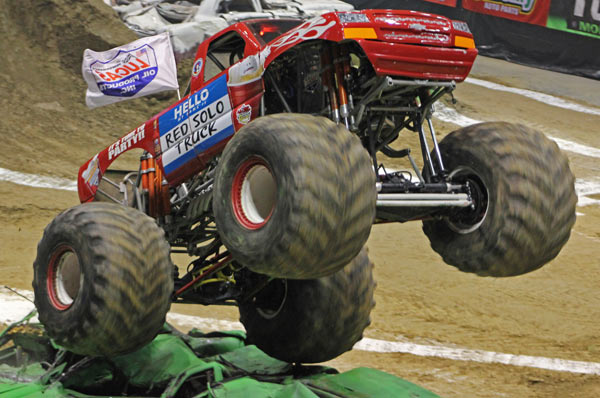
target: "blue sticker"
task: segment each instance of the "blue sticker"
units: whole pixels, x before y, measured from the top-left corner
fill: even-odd
[[[192,75],[195,77],[199,75],[202,69],[203,64],[203,60],[204,59],[200,58],[194,62],[192,70]]]
[[[181,101],[172,108],[159,117],[159,131],[161,148],[163,152],[172,147],[189,134],[205,125],[207,123],[219,117],[223,114],[231,111],[231,107],[227,91],[227,77],[223,75],[202,89],[197,91]]]
[[[234,133],[234,129],[231,116],[231,106],[227,89],[227,77],[223,75],[202,89],[185,98],[169,110],[159,117],[160,146],[163,153],[163,165],[167,174],[172,173],[192,160],[200,154]]]

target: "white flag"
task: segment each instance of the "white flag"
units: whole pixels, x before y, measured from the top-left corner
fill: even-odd
[[[97,52],[87,49],[84,52],[82,67],[82,74],[88,85],[86,93],[86,103],[88,107],[93,108],[133,98],[139,97],[167,90],[174,90],[178,89],[176,65],[168,33],[166,32],[155,36],[143,38],[128,44],[102,52]]]

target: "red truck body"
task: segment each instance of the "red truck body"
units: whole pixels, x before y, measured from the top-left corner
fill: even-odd
[[[152,156],[146,161],[142,161],[142,170],[152,174],[142,180],[147,190],[161,192],[163,177],[172,188],[204,169],[212,158],[220,153],[236,131],[259,115],[259,105],[264,92],[263,73],[276,58],[300,43],[313,40],[324,40],[337,43],[352,40],[360,46],[371,63],[377,75],[439,81],[463,81],[467,76],[477,55],[472,36],[465,24],[440,16],[412,11],[388,10],[366,10],[352,13],[331,13],[306,21],[285,21],[287,26],[298,25],[285,33],[277,20],[261,20],[241,22],[227,28],[202,43],[197,50],[188,94],[171,106],[132,130],[84,164],[79,171],[78,190],[81,202],[93,201],[100,180],[113,161],[123,153],[135,148],[143,149]],[[232,32],[239,34],[245,42],[243,59],[205,82],[205,68],[209,46]],[[168,207],[166,199],[162,207],[157,205],[155,214],[166,214]],[[266,43],[264,38],[282,33]]]

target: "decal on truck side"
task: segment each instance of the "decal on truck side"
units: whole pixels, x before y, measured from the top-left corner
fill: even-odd
[[[82,173],[82,177],[89,188],[96,187],[98,186],[100,179],[100,171],[98,158],[98,154],[96,154],[93,159],[89,163],[87,169]]]
[[[142,125],[133,130],[126,135],[110,145],[108,152],[108,159],[110,160],[131,148],[131,147],[139,142],[145,138],[145,124]]]
[[[193,94],[159,117],[160,146],[163,154],[162,160],[165,173],[169,174],[194,159],[196,155],[206,150],[235,132],[231,118],[231,105],[227,90],[227,77],[223,75],[202,89]]]
[[[241,124],[246,124],[250,122],[251,118],[252,111],[252,107],[248,104],[243,104],[242,106],[237,109],[236,114],[237,121]]]

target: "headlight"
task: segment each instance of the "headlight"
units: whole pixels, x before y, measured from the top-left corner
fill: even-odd
[[[339,18],[341,23],[369,23],[370,21],[366,15],[361,13],[339,13],[337,14]]]

